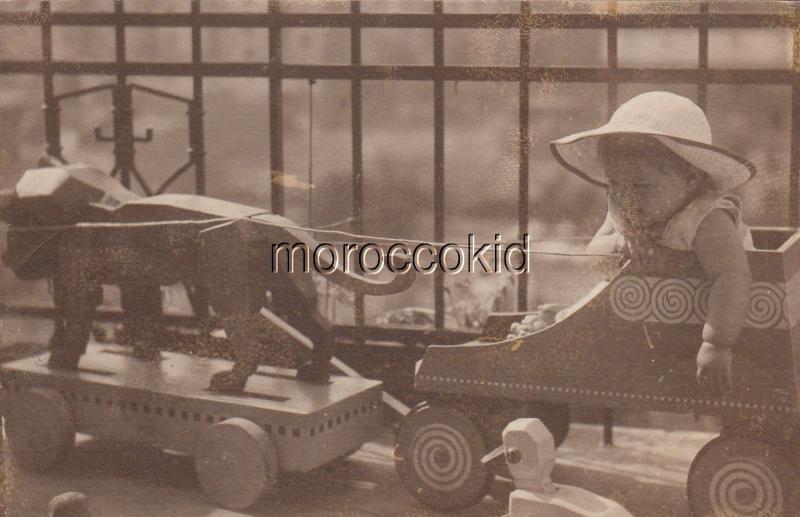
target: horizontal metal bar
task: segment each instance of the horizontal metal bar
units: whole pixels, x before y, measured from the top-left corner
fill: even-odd
[[[0,12],[0,24],[9,25],[41,25],[43,17],[41,12],[37,10],[38,11],[14,11]]]
[[[153,27],[190,27],[196,24],[202,27],[252,28],[285,27],[349,28],[353,27],[374,28],[464,28],[513,29],[519,26],[520,18],[519,14],[446,13],[442,15],[431,14],[309,13],[148,13],[127,12],[123,14],[107,12],[54,12],[49,16],[53,26],[113,26],[120,22],[126,26]],[[698,13],[674,14],[581,14],[533,13],[528,19],[530,28],[561,29],[592,28],[601,29],[610,27],[627,28],[746,28],[797,27],[796,17],[770,13],[718,13],[705,16]],[[21,25],[40,25],[43,18],[39,12],[1,12],[0,24]]]
[[[39,61],[7,60],[9,61],[0,61],[0,73],[11,74],[40,74],[44,73],[45,69],[44,63]]]
[[[479,333],[473,331],[455,330],[439,330],[419,328],[373,326],[333,325],[334,337],[338,340],[354,341],[358,339],[377,341],[393,341],[408,344],[451,344],[462,343],[479,338]],[[58,314],[53,307],[35,306],[23,306],[12,304],[0,303],[0,316],[5,315],[51,319]],[[165,324],[175,326],[196,327],[199,319],[190,315],[182,315],[168,314],[163,316]],[[124,313],[119,310],[109,310],[105,309],[95,311],[94,319],[98,321],[106,321],[119,322],[123,321]]]
[[[408,344],[422,343],[426,345],[433,344],[442,344],[446,345],[463,343],[477,339],[481,334],[473,331],[443,329],[439,330],[422,328],[390,327],[378,326],[334,325],[334,334],[336,339],[347,341],[393,341]]]
[[[0,303],[0,315],[18,316],[49,319],[54,317],[58,314],[55,308],[43,306],[23,306],[14,304]],[[198,319],[191,315],[181,315],[169,314],[164,316],[164,321],[170,324],[181,326],[194,326],[198,324]],[[104,321],[119,322],[123,320],[124,312],[117,310],[99,309],[95,311],[94,319],[98,321]]]
[[[53,61],[49,69],[55,73],[70,75],[114,75],[121,72],[127,75],[156,76],[191,76],[196,72],[205,77],[267,77],[278,76],[286,79],[371,80],[431,80],[438,78],[450,81],[522,81],[575,82],[606,82],[610,81],[642,83],[685,83],[692,84],[702,82],[721,84],[735,83],[758,84],[791,84],[794,74],[791,69],[728,69],[622,68],[614,69],[587,67],[531,67],[527,69],[517,67],[447,66],[438,69],[434,66],[348,65],[299,65],[285,64],[275,67],[262,63],[194,63],[100,62],[75,62]],[[0,61],[0,73],[42,73],[43,63],[35,61]]]

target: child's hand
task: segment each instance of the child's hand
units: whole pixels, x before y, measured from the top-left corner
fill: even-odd
[[[723,396],[732,390],[732,352],[730,347],[718,346],[706,341],[700,347],[697,357],[697,381],[699,386],[717,395]]]
[[[546,328],[549,325],[542,319],[540,311],[536,313],[526,316],[521,322],[512,324],[510,328],[510,333],[507,335],[507,339],[518,338]]]

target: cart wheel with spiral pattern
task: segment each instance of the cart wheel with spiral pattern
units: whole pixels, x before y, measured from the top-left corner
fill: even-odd
[[[480,430],[473,422],[453,408],[438,404],[430,405],[423,403],[412,410],[404,419],[398,432],[395,447],[395,463],[397,471],[406,488],[420,501],[430,507],[442,511],[452,511],[470,506],[480,501],[487,493],[493,477],[480,460],[488,451]]]
[[[694,459],[688,476],[687,489],[690,506],[695,517],[725,517],[733,515],[752,517],[786,517],[800,515],[800,478],[790,455],[779,446],[745,436],[719,436],[704,446]]]

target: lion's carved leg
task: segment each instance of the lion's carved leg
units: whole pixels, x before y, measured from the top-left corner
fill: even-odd
[[[162,336],[162,301],[160,284],[143,282],[136,283],[132,282],[120,285],[121,293],[121,305],[126,317],[123,324],[124,332],[124,342],[132,346],[134,356],[140,359],[154,361],[160,358],[159,341]]]
[[[93,316],[96,307],[102,300],[101,285],[86,278],[79,278],[76,274],[58,275],[54,280],[54,296],[59,315],[56,322],[56,329],[50,341],[51,354],[47,365],[52,368],[76,369],[81,356],[85,351],[91,332]]]
[[[311,360],[298,367],[297,380],[315,384],[325,384],[329,382],[333,339],[331,325],[319,311],[317,291],[310,272],[289,272],[287,264],[282,263],[277,266],[279,273],[274,273],[266,277],[267,286],[271,294],[272,301],[271,308],[275,314],[311,341],[312,349]]]
[[[277,301],[294,305],[286,314],[287,322],[311,340],[313,344],[311,360],[298,367],[297,378],[302,381],[315,384],[326,384],[330,377],[330,362],[332,355],[332,331],[329,323],[319,312],[316,307],[316,300],[308,299],[302,304],[297,304],[298,298],[292,300],[287,298],[282,300],[279,296]]]
[[[214,391],[233,393],[239,393],[243,391],[248,379],[256,370],[263,356],[263,345],[259,339],[268,329],[265,322],[258,312],[246,314],[234,314],[223,316],[222,323],[235,355],[235,362],[232,369],[215,374],[211,380],[210,389]]]
[[[328,371],[331,354],[329,329],[325,320],[317,311],[314,285],[308,273],[290,273],[284,264],[277,268],[270,267],[270,243],[266,240],[253,241],[251,234],[260,228],[253,223],[241,222],[236,224],[225,224],[202,232],[201,241],[200,271],[206,287],[210,304],[221,319],[237,361],[230,371],[216,373],[211,380],[211,390],[231,392],[241,392],[250,376],[264,357],[264,345],[261,341],[262,336],[274,331],[272,324],[258,313],[266,301],[266,291],[270,292],[276,314],[313,341],[312,362],[300,368],[299,379],[323,383],[328,381]]]
[[[212,304],[221,317],[223,325],[235,356],[235,364],[231,370],[218,373],[211,378],[211,390],[237,393],[243,390],[249,376],[253,374],[266,355],[265,344],[263,338],[275,333],[275,327],[259,313],[264,303],[267,286],[272,294],[273,306],[280,317],[313,342],[312,359],[298,369],[298,379],[309,383],[324,384],[329,381],[332,336],[329,324],[316,308],[316,301],[313,297],[305,296],[283,277],[282,282],[263,282],[256,278],[250,278],[251,284],[237,297],[227,297]],[[213,293],[212,300],[216,299],[217,293]]]
[[[268,331],[268,325],[258,312],[264,304],[266,292],[263,282],[255,275],[249,273],[248,268],[230,264],[228,268],[217,267],[214,278],[209,279],[208,286],[209,302],[216,312],[228,338],[235,360],[232,370],[219,372],[211,378],[210,390],[231,393],[239,393],[243,391],[249,376],[255,372],[263,354],[263,345],[259,339]]]
[[[274,333],[275,327],[258,312],[248,314],[236,314],[223,317],[222,321],[235,355],[235,364],[231,370],[217,373],[212,378],[210,388],[214,391],[237,393],[243,391],[249,376],[256,372],[258,366],[263,360],[265,353],[263,338]],[[331,336],[328,322],[316,310],[304,305],[303,310],[293,314],[283,314],[290,324],[313,341],[312,359],[298,368],[297,378],[302,381],[314,384],[327,384],[330,378]]]

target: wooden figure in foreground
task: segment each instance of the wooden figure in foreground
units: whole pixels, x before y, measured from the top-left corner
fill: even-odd
[[[540,420],[532,418],[514,420],[503,430],[503,456],[513,478],[516,488],[509,497],[509,513],[507,517],[632,517],[630,513],[617,503],[578,487],[552,483],[551,474],[555,460],[555,447],[552,435]]]

